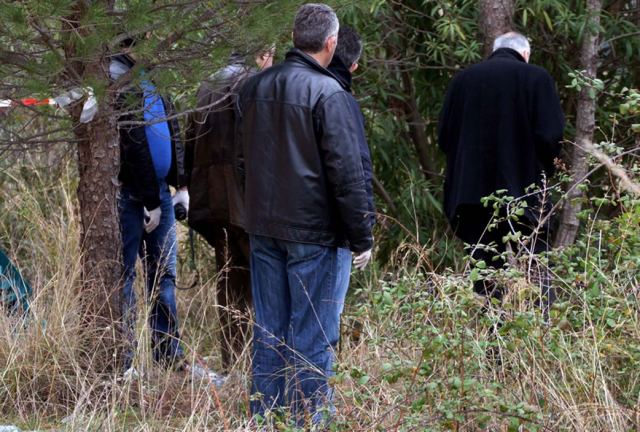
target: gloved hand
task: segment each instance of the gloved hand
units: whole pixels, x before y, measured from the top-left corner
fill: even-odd
[[[172,199],[173,204],[174,208],[177,204],[182,204],[187,212],[189,208],[189,203],[190,199],[188,191],[186,187],[183,187],[176,191],[176,192]]]
[[[150,211],[144,208],[144,228],[147,233],[150,233],[158,227],[160,222],[162,212],[160,206]]]
[[[353,263],[356,269],[361,270],[362,270],[366,267],[370,260],[372,256],[372,251],[371,249],[364,252],[357,254],[355,254],[354,258]]]

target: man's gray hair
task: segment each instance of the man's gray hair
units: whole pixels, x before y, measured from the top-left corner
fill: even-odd
[[[293,42],[295,47],[305,52],[314,54],[320,52],[323,48],[328,38],[337,35],[339,30],[339,22],[337,16],[331,7],[324,4],[312,3],[308,3],[299,8],[295,18],[293,33]]]
[[[515,50],[519,52],[531,50],[529,42],[527,38],[523,35],[519,33],[515,32],[508,32],[497,37],[494,42],[493,47],[493,52],[501,48],[510,48]]]

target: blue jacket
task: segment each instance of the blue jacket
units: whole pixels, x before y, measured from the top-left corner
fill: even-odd
[[[147,131],[147,125],[119,125],[120,145],[120,166],[119,179],[123,186],[132,189],[136,197],[142,200],[145,207],[150,210],[157,208],[160,204],[160,187],[152,152],[149,146]],[[126,82],[120,90],[115,106],[118,113],[118,121],[148,121],[145,115],[145,91],[141,86]],[[187,185],[184,170],[184,149],[180,136],[180,130],[177,118],[173,118],[167,121],[171,144],[171,160],[169,172],[166,178],[167,183],[177,188]],[[128,55],[117,55],[112,57],[109,67],[110,76],[113,81],[117,81],[120,77],[133,67],[135,63]],[[175,110],[170,100],[163,97],[161,100],[166,116],[171,117]]]

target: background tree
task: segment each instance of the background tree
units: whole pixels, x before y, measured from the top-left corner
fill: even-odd
[[[602,10],[602,0],[588,0],[586,22],[582,43],[580,57],[580,68],[584,71],[580,78],[585,80],[579,95],[577,106],[575,146],[571,148],[571,172],[573,180],[569,188],[561,216],[559,229],[555,241],[556,246],[565,247],[575,242],[579,226],[578,214],[582,207],[582,190],[581,185],[588,176],[587,149],[593,141],[596,121],[597,88],[593,84],[597,74],[600,27],[600,17]]]
[[[513,29],[513,18],[515,10],[515,5],[513,0],[480,0],[479,4],[480,12],[480,25],[484,35],[483,53],[486,57],[492,52],[493,42],[498,36],[507,32]]]
[[[435,128],[446,87],[455,73],[466,66],[481,60],[492,46],[490,32],[498,33],[511,29],[522,32],[532,40],[531,63],[545,67],[556,80],[567,120],[565,135],[568,142],[575,142],[578,95],[569,74],[582,69],[580,57],[582,37],[594,28],[586,25],[592,16],[583,1],[430,1],[392,0],[345,5],[340,8],[343,18],[365,33],[366,49],[361,69],[356,72],[354,87],[365,110],[376,175],[394,201],[394,211],[381,200],[380,209],[401,224],[381,224],[377,240],[382,246],[379,258],[385,261],[402,241],[418,241],[426,246],[435,268],[445,265],[460,266],[463,262],[459,244],[449,236],[441,236],[448,229],[441,208],[444,160],[437,148]],[[618,114],[620,89],[637,87],[640,45],[638,36],[638,3],[632,0],[604,2],[600,20],[601,51],[599,58],[604,89],[595,112],[598,125],[593,142],[610,141],[632,154],[614,156],[615,161],[628,165],[633,158],[635,143],[629,121]],[[615,181],[601,170],[594,170],[589,177],[591,188],[615,187]],[[600,209],[600,217],[607,217],[621,211],[620,203]],[[572,146],[566,143],[563,160],[570,167]],[[549,182],[557,187],[565,181],[564,170]],[[592,208],[586,192],[584,209]],[[561,193],[553,193],[555,201],[561,201]],[[619,124],[610,122],[611,115],[615,115]]]
[[[66,153],[75,147],[78,178],[77,192],[82,231],[81,237],[84,299],[92,317],[102,318],[98,326],[109,331],[111,322],[118,317],[117,292],[121,275],[121,243],[117,204],[119,160],[119,138],[116,120],[121,113],[137,109],[134,101],[118,111],[115,106],[116,97],[124,85],[140,82],[142,72],[157,85],[161,93],[175,95],[182,110],[180,117],[191,107],[195,91],[200,82],[226,63],[231,51],[250,54],[264,45],[279,40],[284,18],[288,21],[296,2],[279,2],[277,11],[273,3],[261,1],[248,3],[230,1],[208,2],[195,1],[177,2],[155,0],[128,2],[105,0],[53,0],[3,3],[0,10],[6,24],[0,30],[0,73],[4,78],[0,88],[0,99],[51,98],[76,89],[85,95],[64,110],[42,107],[16,107],[6,113],[0,133],[0,155],[17,155],[22,151],[40,149],[52,155]],[[119,52],[120,43],[127,36],[138,40],[134,51],[139,63],[133,71],[114,83],[108,76],[110,58]],[[82,107],[91,92],[97,99],[97,114],[90,122],[80,122]]]
[[[499,338],[488,338],[492,317],[480,313],[468,280],[484,270],[472,267],[463,257],[461,244],[451,236],[441,208],[444,159],[437,148],[436,127],[445,89],[456,72],[482,59],[489,46],[483,20],[500,21],[474,0],[334,0],[340,19],[362,32],[367,47],[352,86],[363,107],[374,164],[381,217],[376,229],[377,261],[365,272],[354,272],[344,319],[336,382],[337,430],[469,430],[638,430],[637,414],[640,353],[639,325],[640,209],[635,191],[639,180],[640,76],[640,5],[637,0],[602,0],[598,49],[598,82],[584,79],[581,49],[595,17],[584,0],[514,0],[512,26],[532,39],[532,63],[546,67],[556,80],[567,119],[564,163],[570,167],[574,142],[579,142],[581,90],[598,84],[591,154],[585,158],[588,180],[580,186],[577,241],[550,254],[560,295],[547,323],[540,319],[530,287],[513,271],[503,275],[511,290]],[[78,123],[84,98],[65,111],[39,105],[0,109],[0,243],[32,283],[35,293],[30,324],[0,315],[0,412],[32,429],[58,427],[76,430],[247,430],[245,385],[232,385],[220,394],[189,376],[153,369],[150,353],[140,352],[141,364],[149,365],[140,381],[126,383],[104,376],[104,357],[96,355],[95,345],[108,327],[85,324],[86,304],[104,305],[107,297],[102,279],[113,277],[86,263],[80,271],[81,243],[81,215],[90,231],[92,214],[113,222],[114,166],[97,161],[115,161],[112,102],[124,82],[109,82],[105,67],[125,34],[137,37],[138,69],[130,74],[135,84],[141,70],[177,102],[180,122],[193,106],[198,83],[225,64],[231,51],[250,52],[265,43],[278,42],[278,62],[289,46],[291,23],[300,1],[164,0],[106,1],[26,0],[0,3],[0,99],[55,96],[74,88],[92,87],[98,101],[98,116],[86,125]],[[196,239],[194,260],[188,255],[187,242],[180,242],[179,283],[200,274],[199,285],[178,295],[185,341],[190,353],[215,353],[216,310],[211,251]],[[562,166],[549,182],[556,203],[577,178]],[[107,222],[107,235],[82,244],[85,257],[92,246],[117,254],[118,248],[104,242],[120,239]],[[504,355],[503,368],[488,360],[484,347],[495,348]],[[238,372],[248,373],[250,347]],[[118,260],[95,258],[107,267]],[[215,355],[206,359],[215,368]]]

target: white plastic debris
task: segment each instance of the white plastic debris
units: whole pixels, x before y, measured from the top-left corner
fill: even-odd
[[[193,375],[193,377],[207,381],[211,385],[217,388],[221,388],[226,382],[229,376],[218,374],[210,369],[208,367],[196,364],[192,365],[188,365],[184,368]]]
[[[90,86],[85,89],[87,93],[87,98],[83,106],[79,121],[84,124],[91,122],[94,118],[98,111],[98,107],[97,100],[94,95],[93,90]]]

